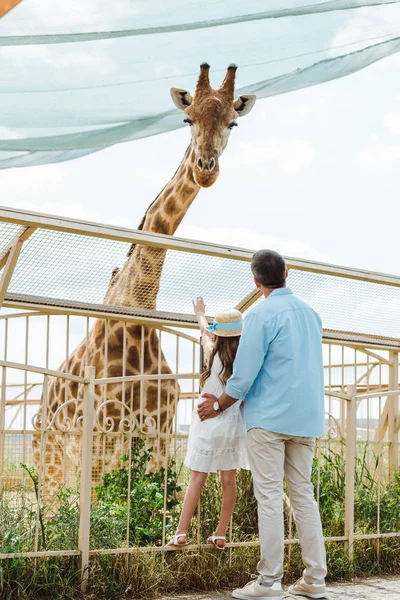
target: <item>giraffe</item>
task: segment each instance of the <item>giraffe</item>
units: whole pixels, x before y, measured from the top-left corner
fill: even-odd
[[[234,101],[236,66],[231,64],[219,89],[211,88],[209,76],[210,65],[202,63],[194,95],[183,89],[171,88],[171,96],[174,103],[184,114],[184,120],[191,128],[191,140],[180,165],[172,178],[148,208],[139,227],[140,230],[173,235],[201,188],[207,188],[214,184],[219,174],[219,158],[227,145],[230,132],[237,124],[236,119],[249,113],[257,98],[253,95],[241,95]],[[82,376],[86,365],[95,366],[97,378],[144,374],[168,374],[172,372],[161,349],[157,330],[129,323],[125,325],[120,319],[107,322],[98,318],[84,340],[61,367],[60,371]],[[124,419],[124,407],[131,406],[145,434],[151,422],[161,434],[169,430],[178,400],[178,390],[174,380],[165,380],[154,381],[140,383],[140,395],[137,389],[126,390],[120,383],[95,388],[95,410],[107,401],[107,409],[98,411],[100,431],[112,423],[116,432]],[[166,250],[133,244],[121,269],[114,269],[104,301],[105,304],[155,310]],[[76,422],[82,393],[77,383],[53,378],[49,384],[45,420],[50,423],[57,411],[61,422],[65,424]],[[61,434],[55,433],[47,437],[45,460],[46,494],[55,494],[63,480],[64,447]],[[120,459],[123,454],[118,435],[110,439],[105,452],[101,435],[97,435],[95,426],[93,453],[93,485],[99,483],[103,472],[120,467]],[[66,453],[70,462],[79,470],[81,454],[77,436],[71,436],[72,440],[66,446]],[[40,435],[35,433],[33,441],[35,464],[40,465]],[[38,425],[43,415],[43,400],[38,416]],[[155,452],[159,457],[163,455],[163,447],[158,447]],[[65,411],[58,410],[68,400]]]

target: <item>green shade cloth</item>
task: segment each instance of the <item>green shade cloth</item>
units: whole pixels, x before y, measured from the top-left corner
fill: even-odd
[[[232,0],[228,1],[206,0],[112,0],[26,0],[0,21],[0,168],[20,167],[59,162],[80,157],[115,144],[154,135],[182,127],[182,114],[174,108],[169,93],[170,86],[194,90],[199,64],[205,60],[212,65],[211,80],[216,87],[220,84],[228,64],[238,63],[237,92],[255,93],[260,99],[312,86],[354,73],[400,50],[400,37],[397,25],[400,21],[399,1],[377,0],[333,0],[325,2],[298,0]]]

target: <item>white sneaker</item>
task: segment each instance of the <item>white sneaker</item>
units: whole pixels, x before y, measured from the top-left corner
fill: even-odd
[[[288,588],[288,593],[295,595],[308,597],[314,599],[319,599],[326,598],[327,594],[325,585],[319,584],[310,584],[305,581],[302,576],[297,582]]]
[[[261,577],[253,576],[252,580],[250,581],[242,588],[235,589],[232,593],[232,597],[242,600],[249,600],[253,599],[264,600],[282,600],[282,588],[280,583],[274,583],[271,587],[267,587],[261,584]]]

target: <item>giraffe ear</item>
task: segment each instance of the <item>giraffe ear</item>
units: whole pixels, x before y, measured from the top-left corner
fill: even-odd
[[[256,100],[256,95],[241,95],[234,103],[234,109],[238,114],[239,117],[242,117],[246,115],[250,112],[254,105]]]
[[[173,101],[177,108],[183,111],[192,103],[192,98],[188,91],[182,89],[176,88],[171,88],[170,92]]]

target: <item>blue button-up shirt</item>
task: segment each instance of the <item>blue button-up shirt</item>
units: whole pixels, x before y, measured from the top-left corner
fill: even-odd
[[[244,399],[244,409],[247,429],[258,427],[278,433],[306,437],[320,436],[324,430],[324,385],[322,351],[322,324],[319,315],[309,306],[293,294],[289,288],[278,288],[250,311],[245,320],[242,335],[234,364],[233,373],[226,386],[226,394],[237,399]]]

